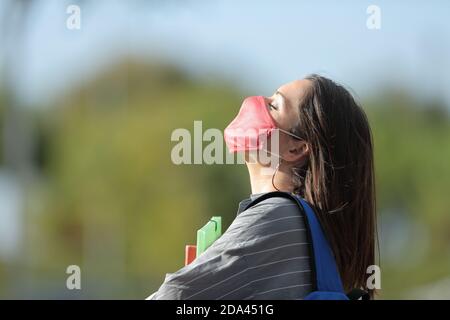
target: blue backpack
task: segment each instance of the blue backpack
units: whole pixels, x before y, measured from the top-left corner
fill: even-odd
[[[298,196],[284,192],[269,192],[259,197],[250,203],[246,208],[247,209],[266,199],[274,197],[282,197],[294,200],[304,213],[307,228],[309,232],[312,247],[314,272],[316,280],[316,290],[308,294],[304,299],[307,300],[354,300],[361,299],[366,300],[370,298],[366,291],[358,289],[353,289],[347,294],[345,293],[332,251],[323,232],[320,224],[312,208],[305,200]]]

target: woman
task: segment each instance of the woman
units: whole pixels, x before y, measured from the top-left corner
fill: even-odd
[[[322,76],[312,75],[302,80],[297,80],[282,86],[270,97],[250,97],[245,100],[238,115],[225,130],[225,139],[231,152],[244,151],[249,174],[252,194],[240,203],[237,217],[223,235],[191,264],[172,274],[167,274],[164,283],[150,299],[302,299],[317,288],[310,239],[304,214],[294,202],[284,197],[266,197],[269,192],[281,191],[299,196],[307,201],[313,208],[331,249],[345,291],[354,288],[366,289],[366,268],[374,264],[376,227],[375,193],[372,138],[370,128],[365,114],[345,88]],[[261,149],[278,158],[276,170],[267,175],[267,168],[273,166],[261,160]],[[272,139],[264,146],[260,135],[261,131],[272,137],[277,132],[277,153]],[[264,195],[264,200],[248,208],[249,203]]]

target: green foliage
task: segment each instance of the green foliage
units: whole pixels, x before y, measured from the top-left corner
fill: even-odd
[[[170,157],[172,147],[177,143],[170,140],[173,129],[185,128],[193,132],[193,120],[203,120],[203,128],[224,128],[236,111],[240,101],[236,93],[220,84],[195,83],[172,70],[161,67],[124,64],[75,92],[54,109],[46,120],[49,152],[46,168],[48,178],[44,186],[46,196],[35,228],[45,229],[42,242],[34,244],[47,248],[41,262],[47,268],[70,264],[79,264],[98,281],[108,282],[115,277],[124,276],[125,282],[131,277],[144,281],[162,282],[166,272],[173,272],[183,266],[185,244],[195,243],[196,231],[213,215],[222,215],[226,226],[233,220],[239,199],[250,192],[244,177],[247,169],[243,166],[174,165]],[[86,256],[86,246],[93,246],[100,251],[94,257]],[[142,297],[154,288],[147,284],[136,298]],[[120,270],[126,275],[114,274]]]
[[[425,105],[419,105],[405,95],[394,95],[388,94],[381,100],[368,102],[369,114],[374,136],[378,195],[381,208],[402,207],[417,217],[435,226],[450,222],[446,217],[450,216],[450,208],[447,196],[450,179],[450,121],[448,112],[444,107],[435,104]],[[450,230],[449,223],[446,230]]]
[[[405,238],[407,246],[398,252],[399,257],[395,260],[404,261],[400,265],[391,263],[389,259],[383,259],[383,251],[381,252],[382,282],[382,298],[401,298],[408,294],[410,288],[439,280],[447,277],[450,264],[450,202],[448,198],[448,190],[450,183],[450,122],[448,110],[443,105],[429,102],[421,104],[404,94],[396,93],[388,93],[383,97],[376,97],[366,103],[374,137],[378,209],[382,221],[387,215],[402,212],[406,213],[406,221],[416,222],[426,238],[419,238],[420,234],[414,234],[398,235]],[[410,257],[417,256],[418,244],[425,246],[425,253],[417,260]],[[393,245],[381,237],[381,241],[387,247]]]

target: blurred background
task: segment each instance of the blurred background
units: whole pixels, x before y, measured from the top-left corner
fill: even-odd
[[[174,165],[171,160],[171,133],[179,127],[193,131],[194,120],[203,120],[203,128],[224,128],[235,115],[246,95],[270,95],[282,84],[312,73],[320,73],[349,87],[366,110],[374,132],[381,257],[381,299],[407,299],[450,298],[450,3],[446,1],[224,1],[0,0],[0,298],[113,299],[143,299],[158,288],[166,275],[183,267],[185,244],[195,243],[196,231],[213,215],[222,215],[225,230],[235,217],[238,202],[251,194],[245,165]],[[68,290],[66,269],[70,264],[81,267],[81,290]],[[370,4],[379,7],[379,29],[370,28]],[[74,13],[72,5],[79,7],[79,28],[70,23]]]

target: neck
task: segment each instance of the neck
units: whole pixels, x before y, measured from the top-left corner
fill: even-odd
[[[280,167],[277,171],[274,178],[273,182],[276,188],[275,189],[272,183],[272,177],[276,170],[264,167],[257,163],[250,163],[246,162],[249,173],[251,186],[251,190],[252,194],[263,193],[275,191],[293,192],[293,187],[289,170],[285,170]]]

